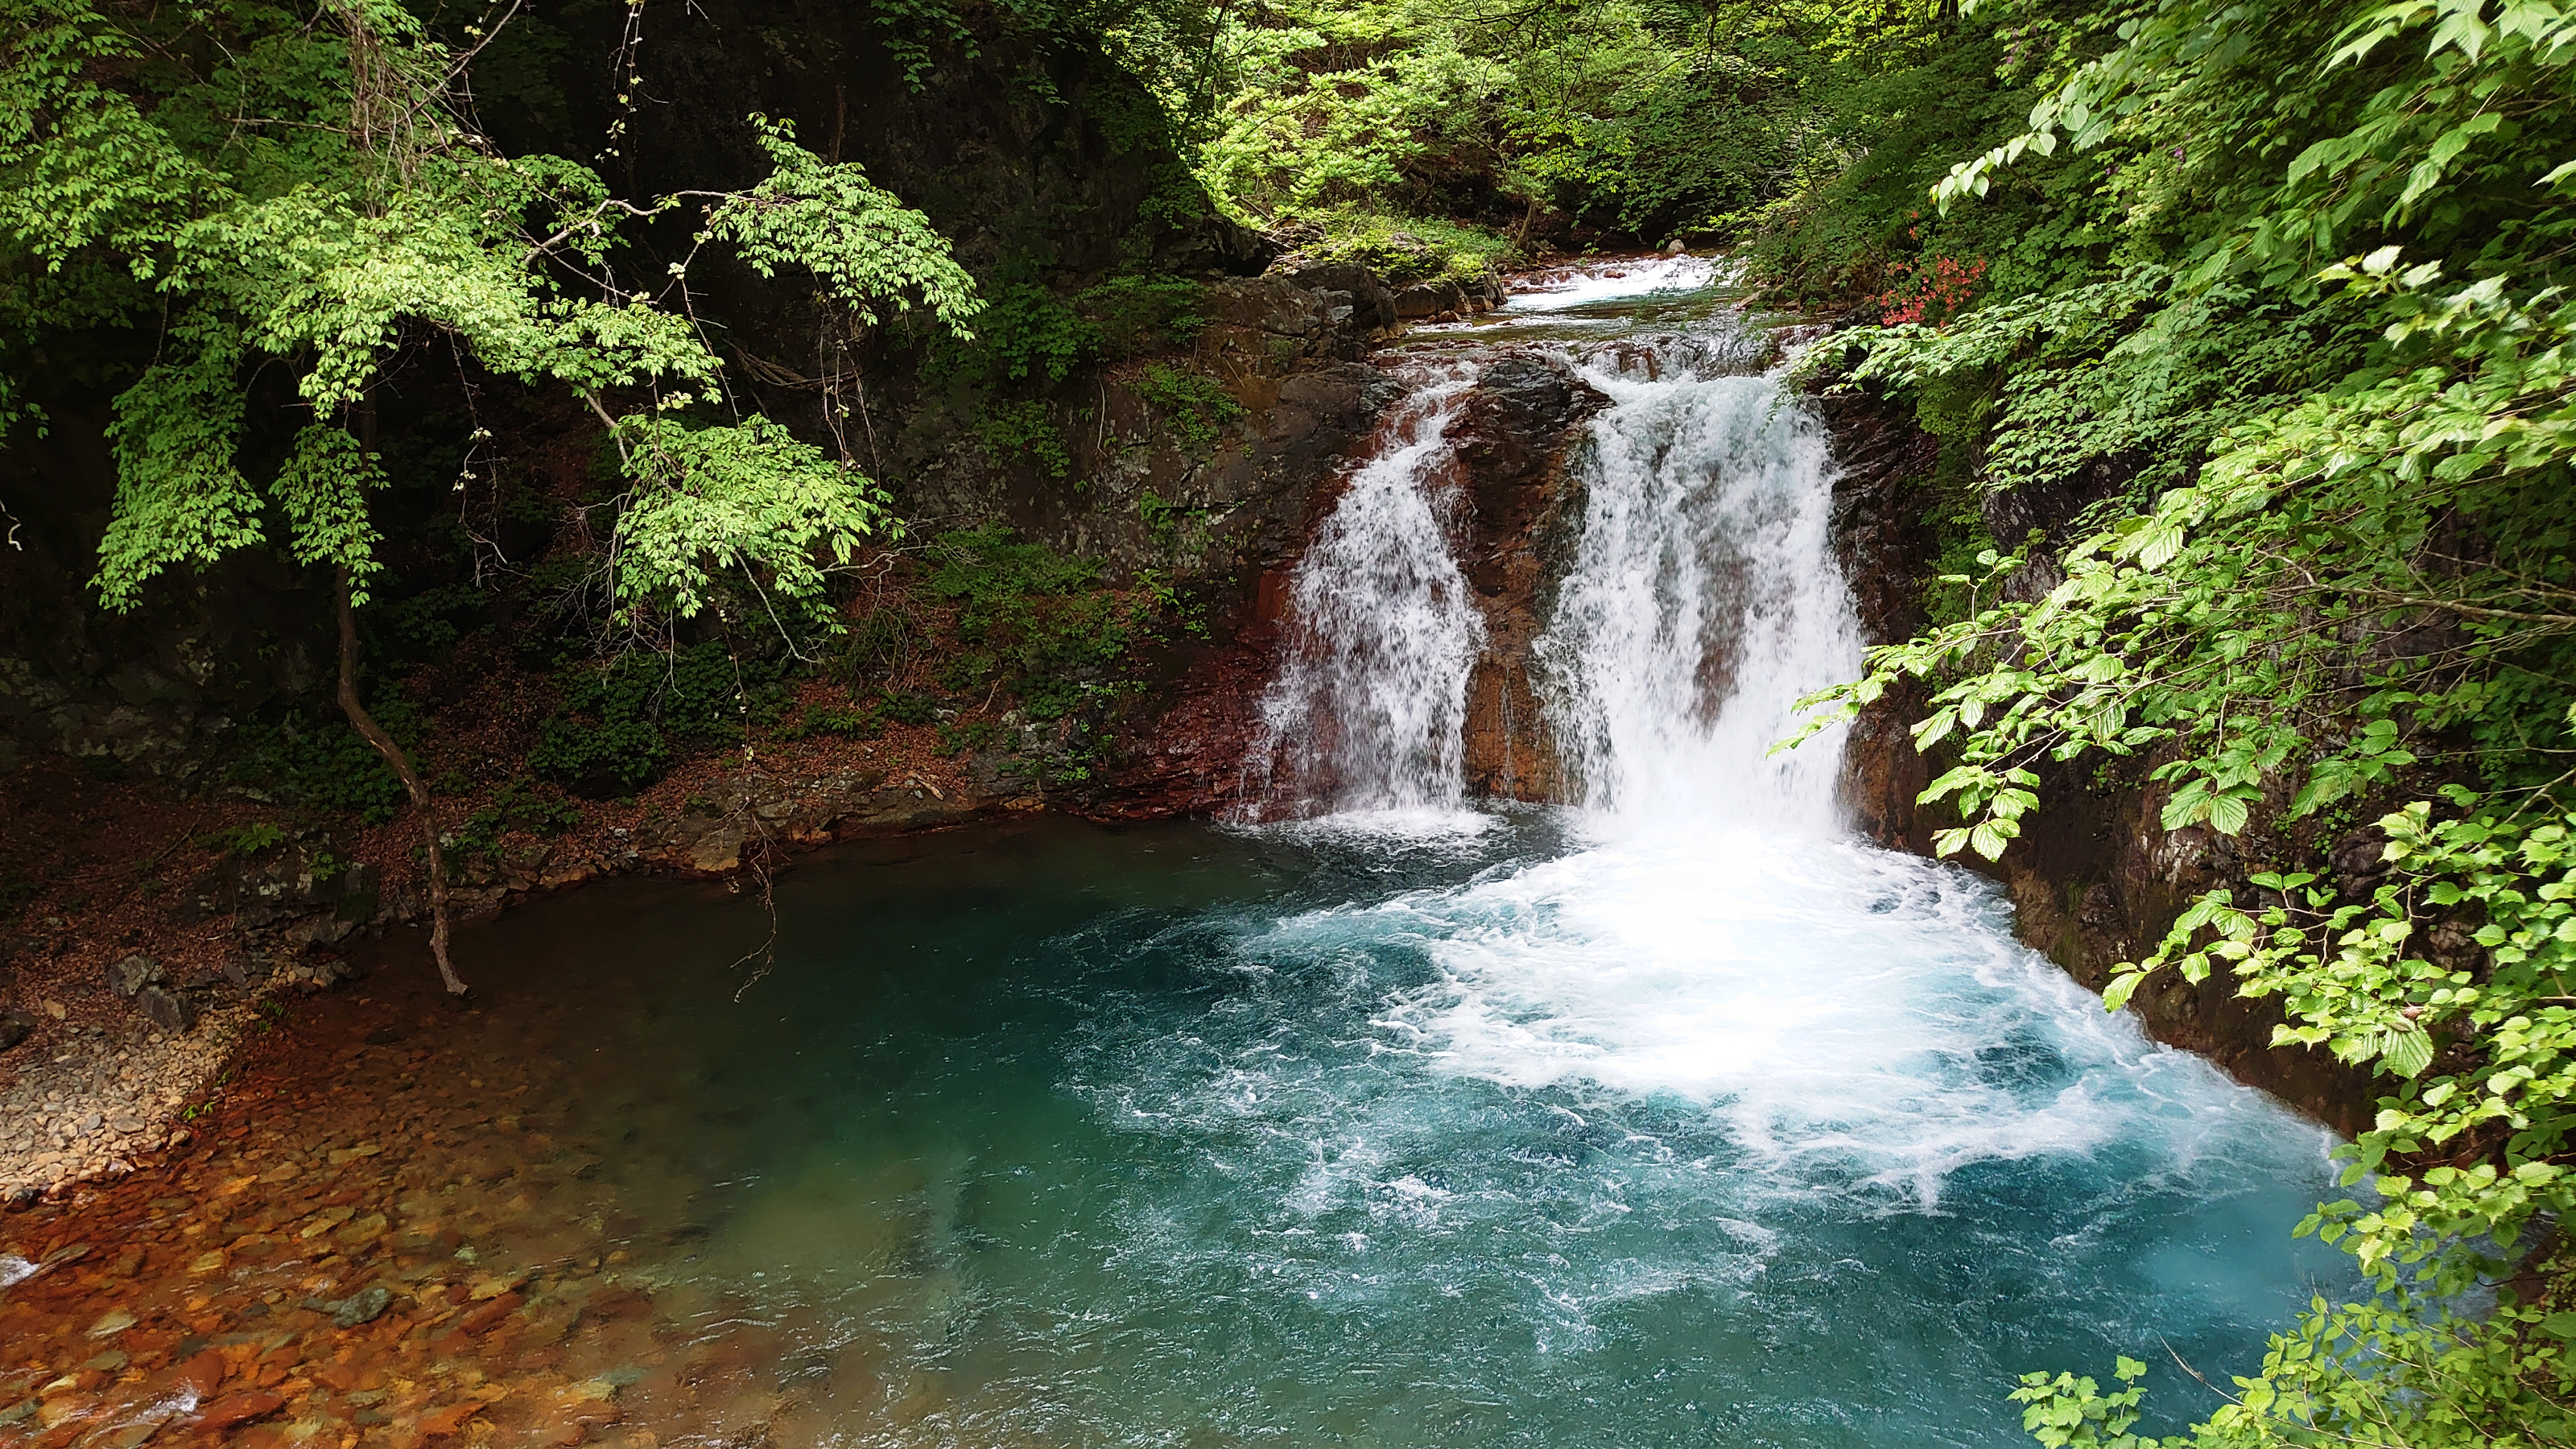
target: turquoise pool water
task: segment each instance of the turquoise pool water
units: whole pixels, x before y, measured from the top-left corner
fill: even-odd
[[[467,933],[499,1053],[560,1063],[532,1108],[607,1157],[577,1191],[701,1341],[757,1329],[769,1375],[813,1443],[904,1445],[1993,1445],[2019,1438],[2012,1377],[2031,1368],[2103,1371],[2115,1351],[2156,1358],[2154,1404],[2172,1426],[2213,1406],[2165,1350],[2223,1384],[2315,1288],[2342,1283],[2340,1257],[2289,1236],[2326,1181],[2327,1136],[2191,1057],[2157,1047],[2013,941],[1995,893],[1968,874],[1833,839],[1714,831],[1611,835],[1567,812],[1518,810],[1246,828],[1182,825],[1116,830],[1055,819],[860,848],[810,864],[780,882],[777,959],[766,971],[731,964],[767,930],[756,902],[723,893],[606,888]]]

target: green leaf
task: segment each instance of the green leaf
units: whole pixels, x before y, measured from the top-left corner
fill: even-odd
[[[2409,1029],[2395,1032],[2382,1052],[2382,1059],[2391,1070],[2403,1077],[2411,1078],[2421,1074],[2432,1062],[2434,1048],[2430,1035],[2420,1030]]]
[[[2249,802],[2239,796],[2223,795],[2212,797],[2209,802],[2208,819],[2211,827],[2223,835],[2233,836],[2241,832],[2247,822],[2249,814]]]

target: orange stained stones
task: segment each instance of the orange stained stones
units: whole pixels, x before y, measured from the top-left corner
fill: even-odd
[[[220,1431],[273,1413],[285,1406],[285,1400],[278,1394],[261,1391],[246,1391],[228,1395],[201,1406],[193,1422],[200,1431]]]
[[[214,1396],[227,1375],[227,1363],[220,1352],[209,1349],[195,1354],[180,1365],[173,1375],[172,1387],[186,1391],[201,1403]]]
[[[487,1406],[479,1399],[466,1399],[423,1415],[419,1421],[419,1431],[424,1438],[435,1438],[451,1436],[461,1431],[468,1420]]]

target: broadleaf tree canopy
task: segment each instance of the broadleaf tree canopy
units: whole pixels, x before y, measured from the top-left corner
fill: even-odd
[[[620,275],[620,229],[696,200],[706,207],[700,242],[729,244],[762,275],[800,267],[862,323],[917,309],[961,338],[980,305],[971,279],[930,224],[848,163],[829,164],[797,144],[787,122],[752,118],[774,171],[750,190],[711,197],[618,199],[591,168],[554,156],[505,156],[479,130],[453,81],[467,61],[391,0],[161,5],[29,0],[27,22],[0,43],[0,252],[7,264],[0,344],[0,424],[35,420],[24,375],[45,330],[119,321],[157,331],[155,355],[114,401],[111,435],[119,486],[94,585],[110,607],[131,608],[156,575],[260,544],[347,569],[358,603],[380,565],[365,496],[383,477],[356,441],[351,419],[404,339],[436,333],[488,374],[575,389],[611,424],[627,463],[613,584],[621,605],[696,611],[719,573],[817,606],[819,557],[846,561],[854,542],[887,522],[883,493],[866,477],[764,418],[728,414],[719,360],[688,313],[685,264],[645,284]],[[242,446],[252,375],[283,366],[309,418],[281,463],[255,471]]]

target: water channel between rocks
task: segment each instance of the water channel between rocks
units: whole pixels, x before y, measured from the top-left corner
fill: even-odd
[[[1591,274],[1476,327],[1420,333],[1413,421],[1357,478],[1294,591],[1302,642],[1269,702],[1276,760],[1311,819],[1110,829],[1052,817],[834,851],[780,882],[774,963],[743,964],[770,929],[758,901],[715,886],[612,882],[461,933],[477,1014],[447,1014],[407,940],[355,998],[296,1007],[293,1056],[254,1061],[173,1181],[0,1220],[0,1298],[0,1440],[64,1423],[140,1425],[201,1393],[171,1375],[216,1354],[216,1393],[276,1392],[263,1435],[805,1445],[1992,1445],[2018,1436],[2012,1376],[2167,1348],[2217,1383],[2258,1363],[2264,1333],[2345,1269],[2289,1229],[2330,1184],[2324,1135],[2192,1057],[2157,1047],[2012,939],[2005,907],[1974,876],[1862,845],[1836,828],[1831,745],[1771,758],[1796,694],[1856,665],[1858,644],[1823,535],[1830,480],[1821,443],[1719,302],[1703,262]],[[1440,410],[1499,344],[1550,348],[1611,400],[1591,425],[1583,532],[1536,656],[1579,807],[1471,807],[1451,740],[1482,636],[1441,543]],[[2167,1427],[2215,1400],[2160,1369]],[[370,1284],[389,1292],[380,1317],[339,1328],[330,1316]]]

